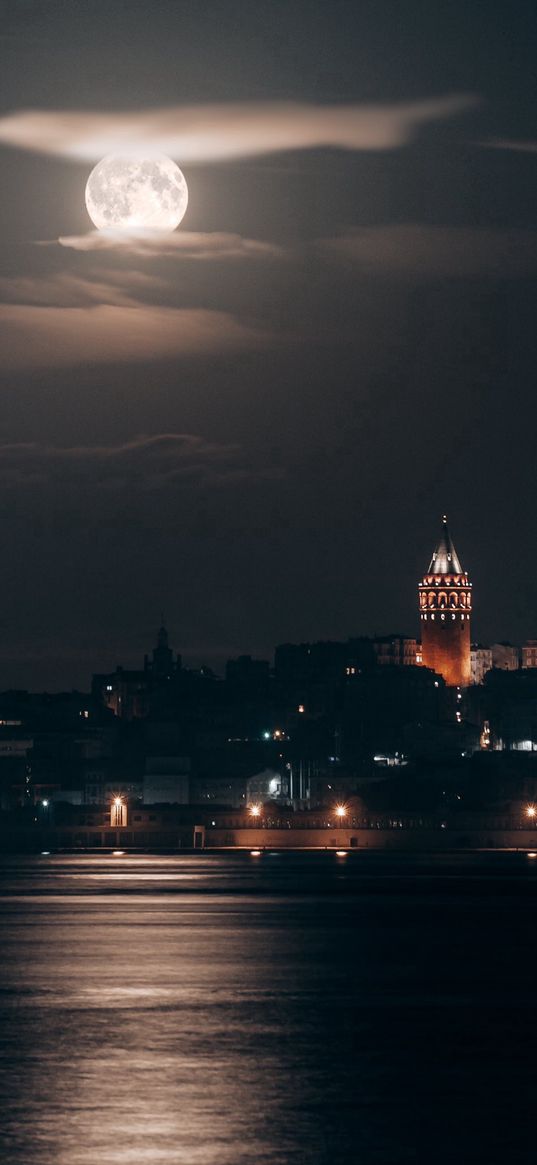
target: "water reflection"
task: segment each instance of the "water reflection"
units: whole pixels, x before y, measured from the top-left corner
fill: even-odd
[[[524,1068],[534,990],[532,961],[512,955],[527,948],[532,915],[528,898],[536,893],[535,865],[519,854],[506,862],[446,859],[431,872],[425,863],[387,858],[366,869],[354,855],[282,855],[270,862],[246,855],[185,855],[178,858],[57,856],[18,859],[5,863],[0,908],[3,940],[1,994],[3,1093],[8,1117],[0,1137],[4,1160],[11,1165],[143,1165],[154,1162],[178,1165],[333,1165],[355,1161],[365,1165],[406,1165],[412,1161],[497,1161],[504,1122],[512,1160],[520,1160],[531,1111],[531,1076]],[[489,1108],[498,1097],[493,1126]]]

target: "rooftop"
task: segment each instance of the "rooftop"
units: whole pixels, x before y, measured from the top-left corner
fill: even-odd
[[[444,515],[442,521],[442,532],[436,548],[433,554],[429,568],[427,573],[434,575],[463,574],[464,572],[450,535],[447,522],[447,516]]]

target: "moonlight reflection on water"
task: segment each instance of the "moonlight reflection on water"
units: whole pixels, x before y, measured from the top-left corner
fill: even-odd
[[[525,1068],[534,994],[532,960],[512,958],[527,942],[537,868],[522,855],[502,855],[507,860],[467,857],[426,860],[383,855],[319,853],[242,855],[24,857],[5,861],[0,902],[3,941],[1,954],[2,1096],[7,1116],[0,1134],[1,1158],[12,1165],[253,1165],[323,1165],[502,1160],[523,1161],[517,1154],[528,1134],[532,1080]]]

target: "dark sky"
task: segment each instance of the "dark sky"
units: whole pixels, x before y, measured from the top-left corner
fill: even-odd
[[[277,642],[418,629],[416,585],[430,558],[442,511],[447,510],[458,551],[474,582],[474,637],[484,641],[537,637],[535,326],[537,127],[537,11],[533,2],[263,2],[7,0],[2,30],[0,345],[1,349],[0,511],[3,551],[0,575],[0,686],[87,686],[92,670],[139,663],[164,612],[174,645],[189,663],[210,662],[220,670],[227,657],[244,651],[268,657]],[[90,168],[109,148],[126,113],[146,143],[164,134],[189,183],[190,201],[177,246],[99,249],[83,201]]]

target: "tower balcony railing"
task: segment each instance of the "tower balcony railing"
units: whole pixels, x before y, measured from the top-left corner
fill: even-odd
[[[425,575],[418,585],[419,589],[425,588],[445,586],[449,587],[453,586],[467,588],[471,588],[472,584],[469,580],[466,574],[432,574]]]

